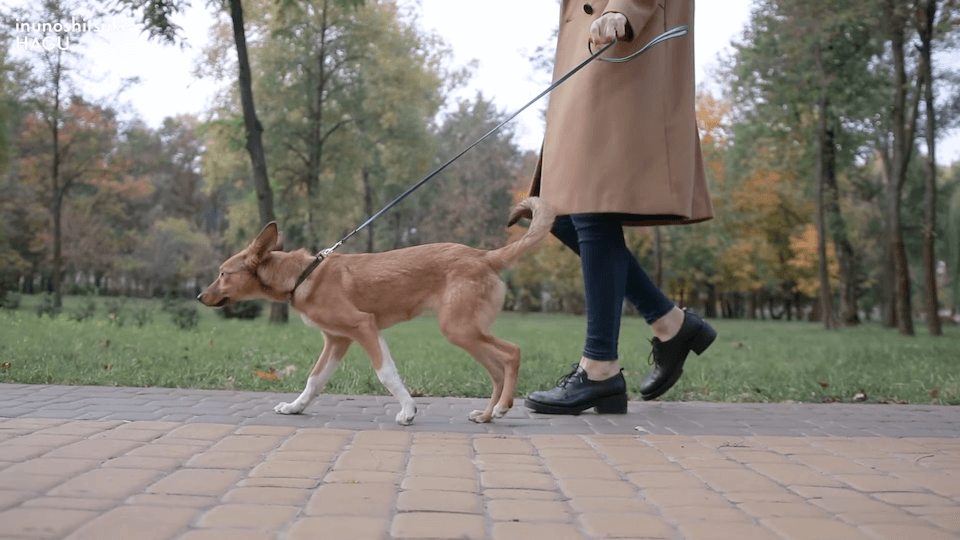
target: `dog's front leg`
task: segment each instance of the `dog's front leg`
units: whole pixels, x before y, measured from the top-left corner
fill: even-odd
[[[415,403],[400,377],[383,337],[378,334],[375,349],[373,344],[362,343],[367,350],[379,380],[400,403],[401,409],[396,418],[397,423],[401,425],[411,425],[417,412]]]
[[[318,393],[324,389],[326,383],[335,371],[350,345],[352,341],[347,338],[333,336],[324,332],[324,347],[315,366],[308,377],[305,389],[292,403],[280,403],[274,408],[275,412],[282,414],[300,414]]]

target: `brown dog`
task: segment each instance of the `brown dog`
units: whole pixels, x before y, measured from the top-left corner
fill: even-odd
[[[521,216],[532,216],[531,224],[521,239],[502,248],[488,251],[451,243],[430,244],[373,254],[329,254],[297,288],[297,279],[315,258],[305,249],[284,253],[276,224],[270,222],[250,245],[221,264],[219,277],[197,298],[205,305],[217,307],[245,299],[256,298],[279,302],[289,301],[300,313],[304,322],[321,330],[325,345],[303,391],[294,402],[277,404],[275,411],[282,414],[299,414],[326,384],[353,341],[366,351],[381,383],[400,401],[401,409],[395,420],[401,425],[410,425],[416,413],[415,403],[400,378],[380,330],[412,318],[429,308],[435,309],[440,329],[451,343],[464,349],[489,371],[494,389],[486,410],[471,412],[467,418],[481,424],[502,416],[512,407],[520,360],[520,348],[492,335],[489,330],[504,301],[505,287],[497,272],[511,264],[550,233],[555,216],[541,199],[534,197],[523,200],[511,214],[511,225]]]

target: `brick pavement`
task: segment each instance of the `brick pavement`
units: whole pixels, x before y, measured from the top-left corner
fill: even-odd
[[[276,415],[271,407],[292,397],[284,394],[170,389],[0,385],[0,538],[140,539],[463,538],[516,539],[546,538],[791,539],[960,538],[960,408],[931,406],[807,404],[630,403],[628,415],[563,417],[532,415],[520,406],[492,425],[475,425],[466,420],[466,413],[487,403],[485,399],[417,398],[420,411],[414,425],[405,428],[392,422],[399,406],[389,397],[323,395],[299,416]]]

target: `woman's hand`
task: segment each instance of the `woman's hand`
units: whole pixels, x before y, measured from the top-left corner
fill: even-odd
[[[611,12],[603,15],[592,24],[590,31],[590,44],[594,47],[600,47],[616,39],[622,39],[626,37],[627,33],[627,19],[622,13]]]

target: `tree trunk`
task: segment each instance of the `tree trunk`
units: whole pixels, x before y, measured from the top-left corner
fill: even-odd
[[[922,248],[922,264],[924,273],[925,315],[930,336],[942,336],[937,295],[935,246],[936,224],[937,171],[935,157],[936,122],[933,86],[932,49],[931,43],[937,7],[937,0],[926,0],[920,28],[921,46],[921,76],[925,82],[926,134],[927,149],[926,168],[925,215],[923,227]]]
[[[821,95],[818,100],[819,121],[817,135],[816,172],[815,207],[815,221],[819,264],[818,269],[820,284],[820,310],[823,315],[822,321],[826,330],[834,329],[835,325],[833,317],[832,296],[829,279],[826,243],[825,211],[824,194],[829,156],[827,148],[828,114],[829,101],[825,90],[821,90]],[[818,45],[815,52],[818,69],[822,72],[822,56]],[[832,154],[832,148],[828,151]]]
[[[238,81],[247,140],[246,147],[251,159],[254,183],[258,201],[258,207],[261,226],[276,220],[273,204],[273,194],[268,177],[262,139],[263,127],[256,115],[252,87],[251,73],[245,38],[243,15],[241,0],[230,0],[229,4],[235,41],[238,57],[239,74]],[[271,308],[270,323],[288,322],[288,306],[284,303],[274,303]]]
[[[847,233],[846,224],[840,209],[839,190],[836,174],[836,160],[835,125],[832,119],[828,119],[824,142],[824,176],[825,216],[830,234],[834,242],[839,269],[838,283],[839,301],[838,326],[854,326],[860,324],[857,307],[855,259],[854,250]]]
[[[887,187],[887,201],[888,239],[894,270],[894,285],[897,325],[900,335],[914,335],[909,269],[904,246],[900,214],[900,199],[913,146],[913,135],[916,122],[916,112],[919,102],[919,89],[915,92],[911,114],[907,110],[907,83],[905,67],[905,17],[902,12],[907,8],[892,0],[888,19],[891,26],[890,36],[894,62],[894,102],[892,110],[892,121],[893,141]]]

